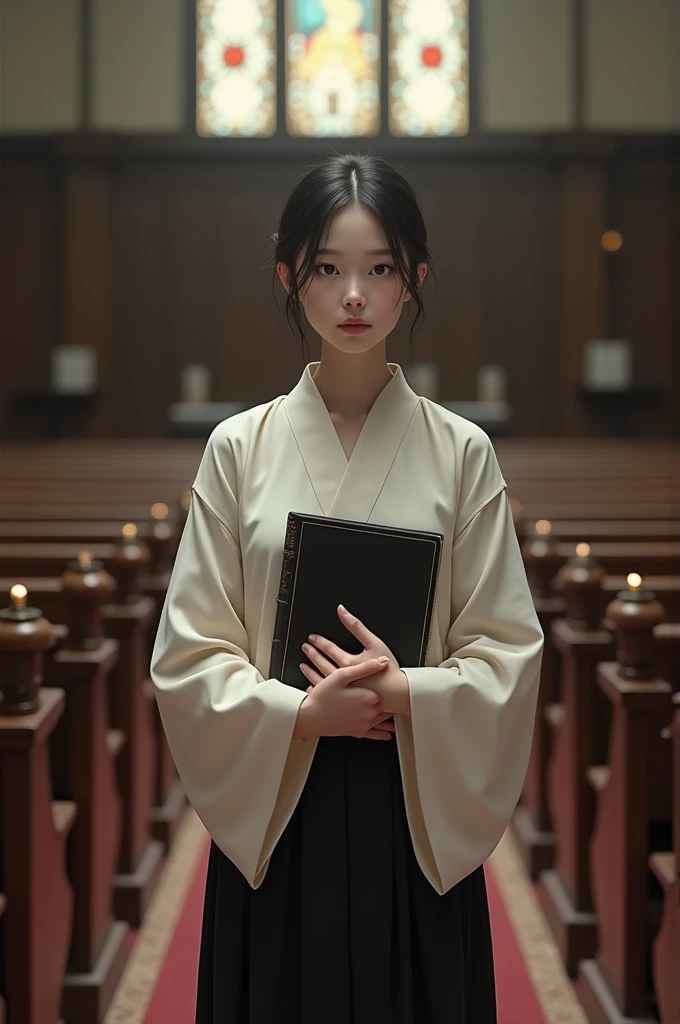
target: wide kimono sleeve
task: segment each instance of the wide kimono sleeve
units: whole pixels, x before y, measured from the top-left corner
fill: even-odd
[[[461,483],[461,498],[452,548],[451,621],[444,649],[445,659],[439,666],[404,668],[410,691],[411,717],[395,716],[406,805],[415,851],[422,869],[437,892],[443,894],[483,863],[500,840],[519,799],[529,760],[537,698],[543,639],[527,581],[503,479],[489,440],[480,432],[467,452]]]
[[[262,676],[250,661],[250,643],[244,624],[244,586],[238,536],[238,518],[235,475],[228,446],[210,440],[194,485],[190,510],[178,549],[152,655],[151,674],[166,738],[189,800],[218,846],[230,858],[254,889],[262,883],[272,851],[296,805],[308,773],[316,745],[314,740],[292,738],[297,716],[305,692]]]

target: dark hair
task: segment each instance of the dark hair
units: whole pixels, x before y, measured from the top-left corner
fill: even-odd
[[[300,294],[314,272],[317,252],[332,217],[343,209],[360,207],[371,211],[382,225],[402,286],[410,292],[418,312],[410,331],[410,343],[412,348],[413,336],[425,317],[425,309],[416,273],[418,264],[425,262],[432,273],[431,255],[428,247],[426,229],[418,197],[406,179],[384,159],[372,153],[334,153],[306,173],[293,189],[281,216],[278,231],[270,237],[273,245],[274,287],[276,283],[276,264],[280,261],[291,270],[291,288],[286,299],[285,314],[288,324],[298,336],[304,352],[305,340]],[[301,267],[296,271],[296,259],[306,245],[307,249]]]

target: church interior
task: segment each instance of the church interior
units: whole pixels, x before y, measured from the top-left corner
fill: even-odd
[[[479,425],[491,438],[505,479],[528,580],[545,641],[532,748],[522,793],[507,831],[485,865],[493,932],[499,1024],[680,1024],[680,9],[674,0],[158,0],[3,0],[0,16],[0,480],[0,1022],[6,1024],[190,1024],[193,1018],[209,836],[188,802],[165,738],[149,673],[152,646],[203,447],[218,422],[290,391],[321,345],[311,330],[303,354],[283,317],[284,292],[272,275],[271,238],[289,192],[300,175],[331,152],[375,151],[400,168],[421,198],[435,274],[424,286],[426,318],[411,347],[406,312],[386,342],[414,392]]]

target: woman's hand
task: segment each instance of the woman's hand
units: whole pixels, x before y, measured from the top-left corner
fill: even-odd
[[[386,717],[395,714],[410,714],[410,705],[408,680],[389,648],[376,636],[369,631],[359,620],[340,605],[338,609],[338,616],[345,627],[362,643],[364,650],[358,655],[349,654],[324,637],[312,635],[302,649],[315,668],[301,664],[300,668],[310,683],[307,693],[311,693],[320,682],[339,668],[356,667],[367,661],[386,656],[388,661],[384,669],[370,678],[362,680],[361,686],[370,689],[380,697],[380,706]]]
[[[310,687],[300,706],[293,734],[297,738],[324,736],[353,736],[357,738],[390,739],[392,730],[387,726],[378,728],[387,716],[381,712],[379,696],[363,685],[374,674],[382,672],[388,660],[370,659],[359,664],[334,669],[314,687]],[[362,685],[349,685],[359,681]]]

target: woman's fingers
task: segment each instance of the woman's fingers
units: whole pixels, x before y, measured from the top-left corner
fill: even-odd
[[[383,731],[383,729],[379,729],[373,728],[366,733],[362,738],[367,738],[379,740],[387,740],[391,739],[392,733]]]
[[[372,675],[384,670],[389,663],[389,658],[370,659],[347,667],[337,669],[339,680],[343,685],[348,685],[357,679]]]
[[[339,666],[321,653],[317,648],[309,644],[302,644],[302,651],[319,671],[325,677],[336,671]]]

